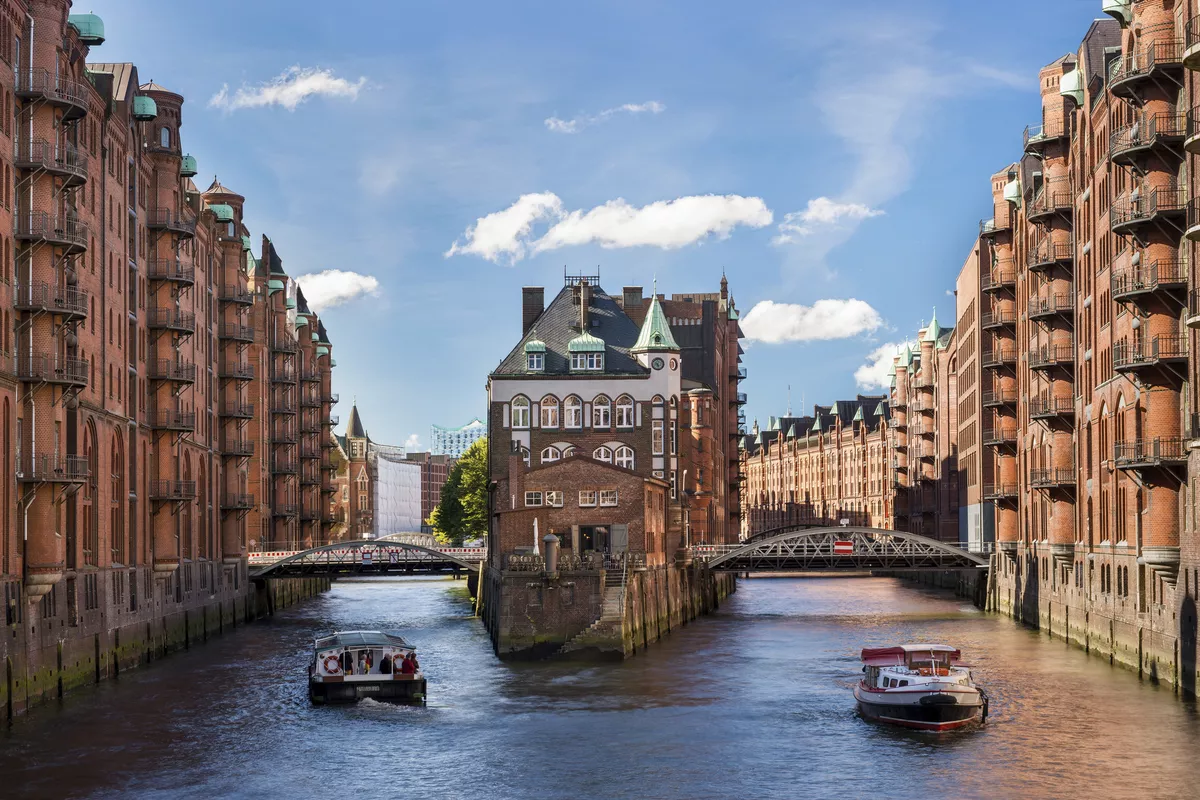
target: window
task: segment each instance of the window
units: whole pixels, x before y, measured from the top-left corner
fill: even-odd
[[[544,505],[552,507],[562,507],[564,504],[564,493],[561,491],[547,491],[544,496]]]
[[[569,429],[578,429],[582,428],[582,404],[580,400],[581,399],[573,395],[566,398],[563,404],[564,419],[565,427]]]
[[[608,463],[612,463],[613,459],[613,451],[606,446],[599,446],[593,453],[593,458],[598,461],[602,461]]]
[[[634,453],[633,449],[627,446],[621,446],[616,449],[614,456],[614,462],[617,466],[633,470],[635,465]]]
[[[539,507],[543,505],[543,494],[539,491],[527,491],[525,494],[525,507]]]
[[[571,369],[575,371],[602,371],[604,367],[603,364],[603,353],[595,352],[590,353],[571,353]]]
[[[670,490],[672,499],[677,499],[677,475],[675,470],[670,471]]]
[[[526,429],[530,427],[530,403],[527,397],[519,396],[514,398],[511,404],[512,412],[512,427],[518,429]]]
[[[579,501],[578,503],[580,507],[595,507],[597,504],[597,492],[589,490],[581,490],[579,493]]]
[[[610,428],[611,422],[611,401],[606,397],[602,395],[597,397],[593,400],[592,409],[593,415],[592,428],[605,429]]]
[[[616,425],[620,428],[634,428],[634,401],[629,395],[623,395],[617,399],[616,406]]]
[[[677,452],[677,442],[678,438],[677,429],[677,421],[672,418],[670,428],[670,454],[674,456]]]
[[[576,448],[573,446],[569,446],[564,448],[562,452],[562,458],[568,458],[574,456],[576,453]]]
[[[544,371],[544,353],[527,353],[527,366],[529,371]]]
[[[618,494],[617,490],[601,490],[599,493],[599,505],[602,507],[614,507],[618,505]]]
[[[548,446],[541,452],[540,459],[541,463],[551,463],[560,460],[562,453],[556,446]]]
[[[160,138],[161,146],[168,149],[171,145],[171,133],[169,128],[163,127],[160,132]]]
[[[653,420],[652,425],[652,455],[663,455],[664,451],[664,420]]]
[[[547,396],[542,398],[540,405],[540,424],[542,428],[559,428],[559,407],[557,399],[552,396]]]

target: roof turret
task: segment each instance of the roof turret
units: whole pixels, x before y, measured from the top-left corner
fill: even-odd
[[[936,306],[933,312],[933,316],[927,328],[922,341],[936,344],[941,334],[941,330],[937,321],[936,314]]]
[[[673,336],[656,293],[652,299],[637,340],[630,351],[634,353],[644,352],[652,350],[667,350],[676,351],[680,349]]]

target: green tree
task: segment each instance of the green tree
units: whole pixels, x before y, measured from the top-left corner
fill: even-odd
[[[488,452],[486,439],[480,439],[471,445],[451,469],[446,483],[443,487],[440,500],[428,520],[439,542],[460,547],[465,540],[482,538],[487,534],[488,512]]]

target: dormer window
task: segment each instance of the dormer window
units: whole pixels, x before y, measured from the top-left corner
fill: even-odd
[[[571,369],[574,371],[602,371],[604,368],[604,362],[603,353],[573,353],[571,357]]]
[[[525,344],[524,349],[527,359],[527,371],[532,372],[544,372],[545,366],[545,357],[546,347],[544,343],[535,337]]]
[[[527,353],[527,367],[530,372],[539,372],[544,371],[544,353]]]
[[[605,344],[603,340],[585,331],[568,343],[568,350],[570,354],[571,371],[576,372],[604,371],[604,362]]]

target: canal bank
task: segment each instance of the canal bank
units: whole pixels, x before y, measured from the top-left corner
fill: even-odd
[[[256,582],[244,575],[244,565],[207,577],[197,592],[182,593],[179,575],[155,583],[148,571],[141,585],[149,587],[143,596],[137,592],[135,582],[132,596],[103,585],[98,574],[82,610],[74,609],[62,619],[45,621],[38,613],[29,613],[7,626],[9,635],[0,640],[0,661],[3,665],[0,702],[6,720],[11,723],[36,706],[64,699],[81,687],[96,684],[216,637],[328,590],[331,582],[323,578],[294,578]],[[101,573],[110,581],[113,573]]]

